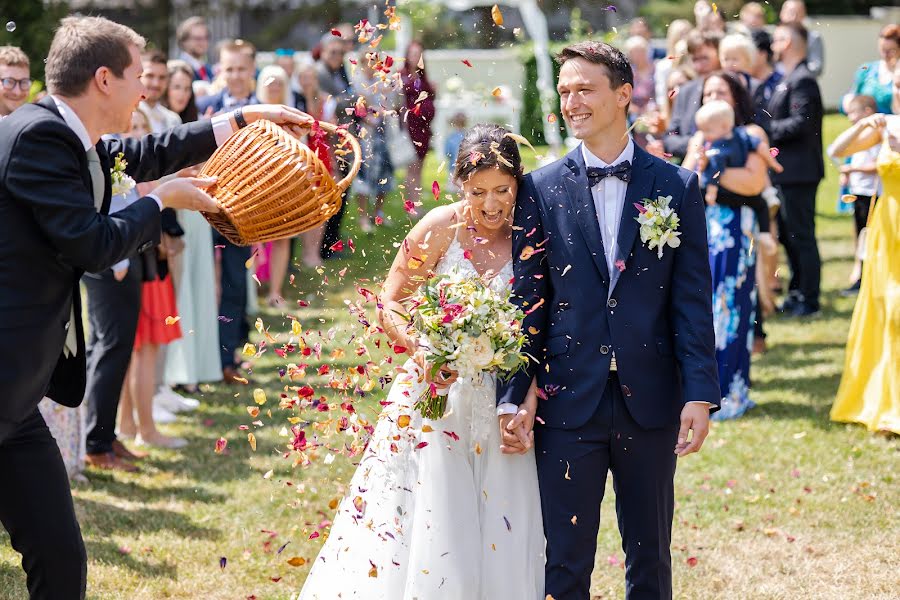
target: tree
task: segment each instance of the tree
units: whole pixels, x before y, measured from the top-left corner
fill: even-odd
[[[5,28],[0,31],[0,45],[11,45],[20,47],[30,59],[32,78],[40,81],[44,80],[44,62],[49,50],[53,35],[61,18],[67,15],[69,11],[67,3],[63,1],[49,3],[36,0],[0,0],[0,13],[3,17],[1,25]]]

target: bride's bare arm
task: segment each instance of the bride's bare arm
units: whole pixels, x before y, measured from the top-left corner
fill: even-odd
[[[416,351],[416,342],[408,337],[408,312],[404,304],[434,269],[454,238],[460,218],[452,205],[435,208],[424,216],[412,229],[401,244],[384,284],[377,315],[382,327],[394,345],[403,346],[411,357]]]

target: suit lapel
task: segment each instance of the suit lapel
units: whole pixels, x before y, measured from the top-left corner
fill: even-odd
[[[587,178],[586,169],[580,145],[567,155],[565,164],[569,171],[563,177],[567,194],[572,206],[575,210],[575,217],[596,267],[604,278],[605,283],[609,281],[609,275],[598,217]]]
[[[616,263],[620,260],[626,265],[632,253],[631,251],[639,230],[639,225],[636,219],[639,212],[635,204],[641,205],[644,200],[650,198],[655,178],[652,168],[652,161],[649,154],[636,145],[635,146],[631,180],[627,187],[617,238],[617,245],[618,249]],[[618,277],[613,280],[610,294],[614,290]]]
[[[96,146],[104,179],[104,196],[100,213],[108,216],[111,203],[111,160],[107,149],[105,143],[101,140]]]

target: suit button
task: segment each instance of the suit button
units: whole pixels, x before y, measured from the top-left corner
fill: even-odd
[[[607,303],[608,308],[615,308],[617,305],[617,300],[614,298],[610,298]]]
[[[600,353],[605,355],[609,353],[611,348],[607,345],[601,345],[600,349]]]

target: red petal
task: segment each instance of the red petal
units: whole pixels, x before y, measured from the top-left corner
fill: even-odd
[[[440,195],[440,188],[441,190],[439,183],[435,180],[432,185],[432,192],[434,196],[435,200],[438,200]]]

